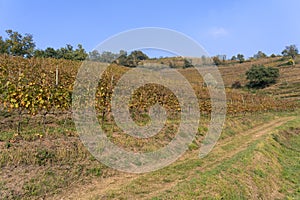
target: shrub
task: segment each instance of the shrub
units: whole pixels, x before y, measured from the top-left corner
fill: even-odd
[[[289,59],[287,63],[287,65],[295,65],[295,61],[293,59]]]
[[[214,62],[216,66],[217,64],[217,66],[222,64],[222,61],[218,58],[220,57],[214,56],[213,58],[213,62]]]
[[[249,82],[248,82],[247,86],[251,88],[264,88],[270,85],[270,84],[274,84],[279,76],[279,70],[276,68],[270,67],[266,67],[263,65],[255,65],[246,72],[246,77]]]
[[[184,60],[184,64],[183,68],[188,68],[193,67],[192,63],[188,60],[185,58]]]

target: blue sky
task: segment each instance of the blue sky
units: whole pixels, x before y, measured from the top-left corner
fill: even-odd
[[[91,51],[95,46],[107,38],[120,32],[135,28],[148,27],[159,27],[172,29],[183,33],[191,37],[204,47],[210,55],[225,54],[229,57],[241,53],[247,56],[252,56],[259,50],[269,54],[280,54],[286,45],[295,44],[300,48],[300,0],[230,0],[226,1],[218,0],[193,0],[179,1],[159,0],[143,1],[139,0],[125,1],[110,0],[104,1],[86,1],[53,0],[49,1],[35,0],[30,1],[22,0],[0,0],[0,35],[6,37],[5,30],[12,29],[21,33],[32,33],[37,47],[43,49],[49,46],[59,48],[69,44],[75,46],[80,42],[87,51]]]

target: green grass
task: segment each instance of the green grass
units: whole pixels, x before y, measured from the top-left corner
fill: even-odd
[[[195,199],[200,197],[204,199],[246,199],[253,198],[251,189],[247,183],[247,179],[252,181],[259,191],[257,193],[255,198],[272,198],[267,196],[268,190],[272,190],[267,185],[275,181],[279,186],[278,194],[280,192],[285,199],[300,199],[300,147],[300,136],[299,132],[300,128],[299,118],[280,127],[276,133],[262,140],[255,142],[244,151],[236,155],[230,159],[222,163],[210,170],[193,175],[191,180],[178,184],[172,189],[172,194],[164,193],[158,196],[158,198],[165,199]],[[253,162],[253,157],[257,156],[258,153],[261,157],[262,163]],[[294,131],[294,135],[287,138],[284,136],[286,131]]]
[[[148,199],[271,199],[275,198],[295,199],[299,199],[299,184],[300,160],[299,147],[300,137],[296,130],[300,127],[300,118],[295,119],[274,130],[273,134],[261,137],[253,142],[245,149],[231,157],[201,169],[208,162],[212,162],[220,156],[212,153],[203,159],[191,158],[177,162],[163,169],[142,176],[123,187],[117,190],[108,191],[108,198],[135,198],[146,197],[142,194],[160,191],[154,196]],[[279,114],[270,113],[265,116],[259,118],[268,121],[274,119],[278,115],[282,117],[298,114],[284,112]],[[276,135],[280,135],[292,130],[296,133],[291,137],[274,139]],[[233,147],[228,147],[228,150],[239,146],[235,142]],[[252,128],[254,122],[245,124]],[[165,190],[158,191],[165,186]],[[237,140],[237,143],[244,142]],[[243,126],[242,129],[247,129]],[[169,183],[172,186],[168,187]]]
[[[275,184],[278,188],[278,193],[286,197],[297,199],[299,195],[299,159],[299,152],[300,140],[298,135],[292,133],[297,132],[300,122],[299,118],[288,123],[275,130],[272,136],[262,138],[250,144],[246,149],[223,161],[201,168],[207,163],[212,163],[221,156],[210,152],[204,159],[198,159],[197,154],[200,142],[207,130],[208,118],[202,118],[196,139],[189,147],[188,151],[182,160],[179,160],[167,167],[154,172],[142,175],[138,178],[128,183],[118,190],[107,191],[107,198],[126,199],[144,197],[156,190],[157,192],[151,199],[250,199],[252,194],[249,185],[254,185],[259,189],[255,194],[257,198],[268,198],[262,191],[267,191]],[[118,172],[104,166],[92,157],[82,145],[74,133],[74,124],[70,121],[59,120],[53,122],[51,126],[47,126],[46,133],[39,136],[41,128],[23,126],[22,132],[15,138],[13,129],[0,133],[5,148],[1,149],[0,162],[3,172],[20,179],[19,183],[11,188],[11,180],[6,178],[0,181],[0,194],[7,199],[36,199],[44,195],[51,195],[61,192],[75,181],[82,184],[93,179],[109,177]],[[223,132],[220,141],[233,138],[238,134],[258,125],[272,120],[277,117],[294,116],[299,116],[299,112],[273,112],[259,113],[231,116],[227,118],[226,127]],[[223,146],[222,151],[232,151],[248,138],[242,138],[229,145]],[[252,160],[260,155],[263,162]],[[114,130],[113,126],[106,125],[108,130]],[[290,137],[284,137],[279,133],[286,133]],[[170,185],[164,190],[160,191],[165,185]],[[17,143],[9,140],[17,138]]]

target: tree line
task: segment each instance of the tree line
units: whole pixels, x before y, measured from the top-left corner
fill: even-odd
[[[72,45],[68,44],[64,47],[56,49],[49,47],[44,50],[35,48],[36,46],[32,35],[27,33],[23,35],[16,31],[10,30],[6,30],[7,36],[9,36],[5,39],[0,35],[0,54],[6,54],[14,56],[20,56],[25,58],[38,57],[50,58],[48,57],[60,59],[61,58],[71,60],[82,60],[86,59],[87,55],[88,55],[84,49],[81,44],[78,44],[76,50]]]
[[[96,50],[87,53],[81,44],[78,44],[76,48],[69,44],[63,47],[56,49],[49,47],[45,49],[37,49],[32,35],[27,33],[23,35],[16,31],[10,30],[6,30],[7,36],[9,36],[5,39],[0,35],[0,54],[6,54],[14,56],[21,56],[25,58],[36,57],[51,58],[84,61],[82,60],[88,59],[93,61],[108,62],[108,63],[115,62],[115,63],[130,67],[134,67],[137,66],[138,62],[142,60],[149,59],[149,57],[141,51],[133,51],[128,56],[126,51],[122,50],[118,53],[108,52],[110,51],[105,51],[101,53]],[[290,45],[285,47],[285,48],[281,53],[284,57],[289,57],[293,60],[299,52],[296,45]],[[211,58],[217,66],[225,63],[226,55],[218,55]],[[232,56],[231,61],[236,61],[242,63],[246,61],[244,54],[237,54],[236,56]],[[269,57],[260,50],[249,59],[257,59]],[[276,55],[272,53],[271,57],[276,57]]]
[[[286,46],[284,50],[281,53],[282,55],[283,56],[288,58],[293,59],[290,61],[294,63],[294,61],[293,61],[297,55],[298,55],[299,51],[296,45],[293,44],[293,45]],[[215,64],[218,65],[224,64],[226,60],[226,55],[217,55],[212,58]],[[238,54],[231,57],[230,61],[242,63],[246,61],[245,56],[242,54]],[[254,57],[250,57],[249,60],[251,60],[255,59],[255,60],[264,58],[268,58],[268,57],[264,52],[260,51],[257,52],[257,53],[252,56]],[[273,54],[269,56],[272,57],[274,57],[281,56],[281,55],[278,55]]]
[[[0,54],[6,54],[14,56],[20,56],[26,58],[37,57],[62,59],[84,61],[82,60],[88,59],[94,61],[105,62],[109,63],[114,62],[125,66],[132,67],[137,66],[138,62],[142,60],[149,59],[149,57],[141,51],[133,51],[128,56],[126,51],[122,50],[118,53],[108,52],[110,51],[105,51],[101,53],[97,50],[87,53],[81,44],[78,44],[76,48],[69,44],[63,47],[56,49],[49,47],[45,49],[36,49],[36,45],[33,39],[32,35],[27,33],[23,35],[16,31],[10,30],[6,30],[7,35],[8,37],[4,39],[1,35],[0,38]]]

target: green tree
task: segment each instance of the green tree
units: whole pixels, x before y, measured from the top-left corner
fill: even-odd
[[[192,62],[193,61],[186,59],[188,58],[184,58],[184,64],[183,68],[188,68],[193,67]]]
[[[215,56],[212,58],[215,65],[217,65],[217,66],[222,64],[222,62],[219,58],[218,56]]]
[[[253,58],[258,59],[265,58],[268,56],[266,54],[261,51],[258,51],[257,54],[254,54]]]
[[[241,64],[242,63],[245,61],[244,55],[240,54],[237,54],[237,58]]]
[[[85,50],[81,44],[79,44],[78,43],[77,48],[74,52],[73,55],[74,53],[74,60],[78,60],[81,61],[85,60],[88,55]]]
[[[0,35],[0,54],[8,53],[8,49],[7,44]]]
[[[36,49],[33,53],[33,56],[36,57],[45,57],[45,51],[40,49]]]
[[[237,59],[237,57],[236,56],[232,56],[231,60],[234,61],[238,60]]]
[[[125,54],[123,54],[119,56],[118,59],[117,58],[114,62],[120,65],[127,66],[127,55]]]
[[[15,31],[10,30],[6,30],[7,35],[8,33],[8,37],[5,41],[5,44],[6,42],[8,52],[10,55],[28,57],[32,57],[33,53],[34,52],[35,44],[33,41],[33,36],[30,34],[25,34],[25,36],[23,36],[17,32]]]
[[[74,60],[73,46],[69,44],[67,44],[66,47],[63,47],[57,50],[58,53],[58,57],[61,58],[67,59],[70,60]]]
[[[136,67],[140,61],[145,60],[150,58],[140,50],[137,50],[132,52],[128,56],[125,54],[120,55],[114,62],[118,64],[123,65],[129,67]]]
[[[44,52],[45,52],[45,57],[55,58],[59,58],[59,52],[53,48],[51,47],[47,47]]]
[[[100,57],[100,61],[103,62],[110,63],[112,62],[119,57],[119,54],[114,53],[109,51],[106,51],[102,52],[102,53]]]
[[[91,51],[93,52],[89,52],[89,59],[93,61],[98,61],[100,58],[100,53],[96,50]]]
[[[125,61],[127,58],[127,52],[121,49],[119,53],[115,53],[108,51],[103,51],[100,55],[99,51],[95,50],[91,51],[93,52],[89,52],[89,59],[95,61],[105,62],[109,63],[113,62],[118,63],[120,64],[120,60],[123,60],[121,61],[123,64],[127,61]],[[116,61],[117,60],[119,61]]]
[[[149,59],[149,57],[141,51],[139,50],[135,50],[137,51],[133,51],[128,57],[134,60],[138,60],[139,61]]]
[[[39,49],[35,50],[33,55],[36,57],[52,58],[59,58],[63,57],[58,55],[59,53],[58,51],[51,47],[47,47],[45,50],[41,50]]]
[[[295,58],[298,53],[299,52],[297,47],[295,46],[297,45],[288,45],[290,46],[286,46],[284,50],[282,51],[282,55],[285,56],[289,56],[293,59]]]
[[[276,81],[279,76],[279,70],[276,68],[270,67],[266,67],[263,65],[253,65],[246,73],[246,77],[249,82],[248,82],[247,86],[251,88],[264,88],[272,84],[276,83]]]
[[[127,56],[127,51],[123,50],[120,50],[119,52],[119,56],[123,55]]]

